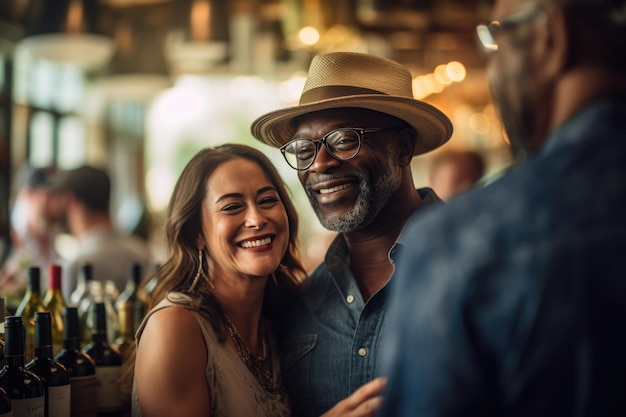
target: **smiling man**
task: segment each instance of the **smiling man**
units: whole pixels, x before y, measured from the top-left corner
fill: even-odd
[[[312,62],[299,105],[271,112],[257,119],[252,126],[252,133],[257,139],[280,149],[287,163],[296,171],[321,224],[328,229],[339,233],[329,248],[324,260],[310,276],[307,289],[295,303],[293,311],[286,312],[280,346],[285,380],[297,417],[318,416],[352,393],[361,385],[380,375],[387,324],[385,320],[387,285],[394,272],[393,260],[402,243],[401,231],[407,219],[424,206],[440,201],[431,189],[415,189],[410,165],[413,156],[428,152],[444,144],[453,132],[448,118],[434,107],[413,98],[411,73],[397,62],[366,54],[338,52],[318,55]]]

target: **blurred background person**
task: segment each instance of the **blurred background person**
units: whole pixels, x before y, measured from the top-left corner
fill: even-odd
[[[51,190],[62,198],[63,211],[70,234],[77,240],[76,250],[71,254],[64,254],[62,288],[65,299],[69,301],[71,294],[77,286],[79,272],[82,266],[88,263],[92,265],[93,281],[114,281],[118,293],[123,290],[129,277],[130,268],[134,264],[140,264],[143,271],[149,271],[151,258],[148,243],[139,237],[122,233],[115,227],[110,210],[111,181],[107,171],[91,166],[85,165],[71,170],[59,172],[52,180]]]
[[[459,194],[467,191],[474,187],[483,177],[485,173],[485,161],[481,153],[477,151],[468,149],[447,149],[436,153],[433,155],[428,175],[430,185],[441,199],[446,201]]]
[[[38,266],[45,270],[49,264],[58,262],[59,256],[55,248],[55,238],[62,229],[58,205],[54,195],[50,193],[49,186],[50,177],[57,171],[51,167],[34,167],[26,165],[21,168],[16,177],[17,191],[11,211],[11,226],[12,248],[0,271],[0,286],[9,308],[15,308],[20,301],[27,285],[27,271],[30,266]],[[47,280],[42,279],[41,286],[43,292],[47,287]]]

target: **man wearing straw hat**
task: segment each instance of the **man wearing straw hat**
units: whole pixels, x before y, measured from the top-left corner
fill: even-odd
[[[452,135],[452,126],[448,118],[433,106],[412,98],[412,76],[405,67],[393,61],[367,54],[336,52],[316,56],[311,63],[307,80],[298,105],[265,114],[252,123],[252,134],[259,140],[280,149],[287,163],[295,170],[322,225],[328,229],[339,233],[330,246],[323,262],[310,276],[308,288],[286,316],[281,341],[284,375],[297,416],[319,416],[363,384],[380,375],[387,324],[385,320],[387,285],[394,273],[394,262],[403,242],[401,231],[408,218],[423,207],[440,201],[431,189],[415,189],[410,165],[413,156],[426,153],[444,144]]]

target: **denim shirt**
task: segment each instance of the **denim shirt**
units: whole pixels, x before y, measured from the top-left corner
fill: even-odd
[[[385,320],[387,286],[383,287],[366,302],[363,299],[350,267],[349,254],[343,235],[339,234],[331,244],[323,261],[309,277],[309,284],[305,292],[295,301],[293,310],[285,313],[285,322],[280,344],[284,381],[292,403],[294,417],[319,416],[367,382],[380,375],[386,335],[388,326]],[[430,188],[418,189],[425,206],[441,201]],[[401,233],[389,254],[389,260],[393,265],[397,250],[404,237]]]
[[[390,379],[381,416],[465,417],[482,416],[626,416],[626,99],[602,99],[578,113],[552,134],[541,152],[487,187],[472,192],[408,222],[406,248],[396,266],[396,276],[390,294],[389,362],[383,366]]]

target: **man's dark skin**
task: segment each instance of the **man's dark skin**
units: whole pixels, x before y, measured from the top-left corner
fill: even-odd
[[[412,159],[415,140],[414,131],[401,121],[393,117],[366,109],[350,108],[342,108],[319,111],[302,116],[295,121],[296,131],[294,138],[318,139],[334,129],[342,127],[373,128],[399,128],[365,134],[360,152],[352,160],[342,161],[332,158],[322,145],[311,167],[297,173],[322,224],[326,226],[326,222],[352,216],[358,194],[358,177],[347,173],[353,170],[360,171],[368,183],[372,184],[385,175],[391,175],[398,186],[374,217],[353,229],[345,229],[345,239],[350,252],[350,263],[364,300],[368,299],[387,283],[393,271],[393,265],[389,262],[388,254],[406,221],[422,205],[422,200],[417,192],[413,181],[410,164]],[[351,185],[347,188],[323,194],[318,191],[322,188],[328,189],[341,185]],[[349,174],[344,177],[329,179],[331,174]],[[309,182],[314,184],[308,192]]]

